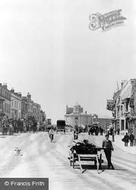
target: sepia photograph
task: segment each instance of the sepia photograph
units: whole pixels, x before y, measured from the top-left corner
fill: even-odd
[[[0,190],[129,190],[136,190],[136,34],[136,0],[65,0],[0,0]]]

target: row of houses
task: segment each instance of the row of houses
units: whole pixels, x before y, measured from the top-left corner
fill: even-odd
[[[43,111],[42,110],[40,104],[36,103],[31,99],[31,96],[28,92],[27,96],[22,96],[22,94],[20,93],[15,92],[14,89],[9,90],[7,86],[7,84],[4,84],[0,83],[0,117],[6,116],[10,119],[26,119],[30,116],[34,117],[35,118],[37,122],[43,122],[46,118],[45,112]]]
[[[120,88],[115,92],[112,99],[108,100],[107,101],[107,110],[111,111],[113,116],[113,122],[115,129],[120,129],[120,131],[125,132],[125,131],[132,132],[135,134],[136,134],[136,79],[131,79],[127,81],[122,81],[121,84]]]

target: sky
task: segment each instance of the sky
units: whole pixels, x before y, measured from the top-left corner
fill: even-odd
[[[128,80],[132,78],[136,78],[136,39],[135,35],[136,31],[136,0],[73,0],[17,0],[5,0],[0,2],[0,83],[7,83],[9,89],[14,88],[16,92],[22,92],[23,97],[29,92],[35,102],[39,103],[46,114],[47,118],[51,118],[55,123],[57,119],[64,119],[66,105],[72,106],[78,102],[88,113],[92,114],[96,113],[100,117],[112,117],[111,112],[106,110],[106,100],[112,98],[114,92],[117,88],[117,83],[120,85],[121,80]],[[101,29],[94,31],[89,30],[89,15],[95,13],[99,13],[103,14],[118,9],[122,9],[121,14],[127,18],[123,25],[116,27],[104,32]]]

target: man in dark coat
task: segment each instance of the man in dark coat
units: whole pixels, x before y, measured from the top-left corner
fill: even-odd
[[[128,133],[126,133],[122,140],[123,141],[125,146],[128,146],[129,138],[129,137]]]
[[[103,140],[102,145],[102,146],[104,149],[105,154],[108,164],[108,169],[111,169],[109,168],[114,169],[114,167],[111,161],[111,156],[113,149],[114,151],[112,143],[109,139],[109,135],[107,133],[105,136],[105,140]]]
[[[130,146],[133,146],[134,138],[134,136],[132,132],[129,137],[130,141]]]

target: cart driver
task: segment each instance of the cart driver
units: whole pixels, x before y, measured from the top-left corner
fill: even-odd
[[[114,150],[113,147],[112,143],[109,139],[109,135],[107,133],[105,136],[105,140],[103,140],[102,146],[104,149],[105,154],[108,164],[108,169],[111,169],[109,168],[114,169],[114,167],[111,161],[112,150],[113,151]]]

